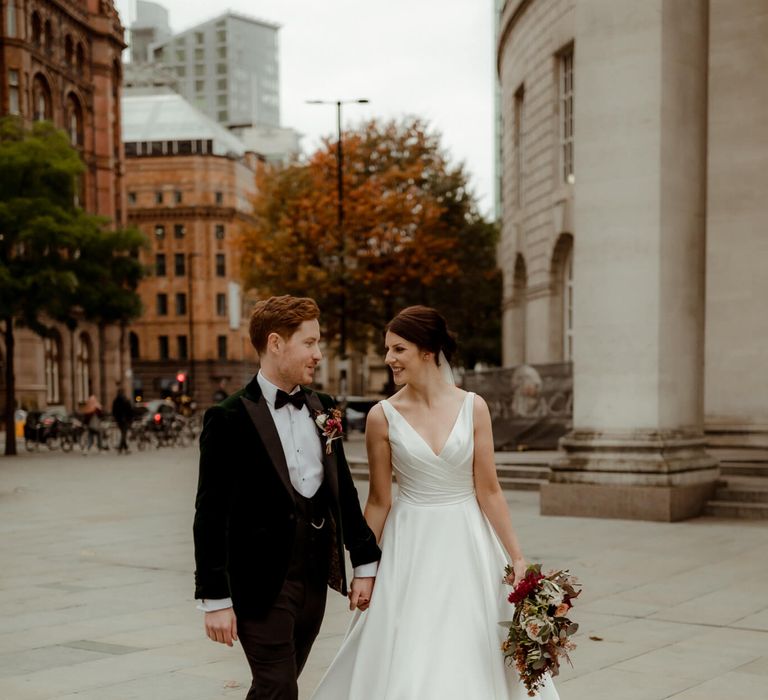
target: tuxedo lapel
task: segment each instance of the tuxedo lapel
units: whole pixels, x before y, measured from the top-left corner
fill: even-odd
[[[321,444],[325,483],[329,487],[334,503],[339,503],[339,492],[337,460],[335,450],[331,450],[331,454],[327,454],[326,447],[326,440],[318,428],[318,434]],[[324,413],[328,410],[325,409],[316,393],[310,390],[305,389],[307,396],[307,402],[308,408],[313,417],[313,422],[316,413]]]
[[[266,401],[260,391],[252,391],[248,392],[253,398],[242,395],[241,400],[263,443],[271,462],[292,500],[294,491],[290,480],[288,468],[282,444]]]

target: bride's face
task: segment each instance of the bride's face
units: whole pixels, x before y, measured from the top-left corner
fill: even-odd
[[[392,332],[387,332],[385,336],[385,363],[390,367],[396,385],[404,385],[421,375],[427,362],[431,355],[427,354],[427,360],[423,357],[425,353],[415,344]]]

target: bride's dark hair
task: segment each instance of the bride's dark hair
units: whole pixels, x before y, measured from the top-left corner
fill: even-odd
[[[420,349],[434,353],[435,362],[439,365],[438,354],[442,351],[447,361],[450,361],[456,349],[456,341],[453,333],[448,330],[445,318],[437,311],[430,307],[417,305],[408,307],[399,312],[385,327],[385,333],[389,331],[417,345]]]

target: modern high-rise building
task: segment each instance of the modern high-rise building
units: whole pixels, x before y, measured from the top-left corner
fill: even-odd
[[[169,38],[172,34],[169,22],[169,14],[167,9],[160,4],[143,0],[136,0],[136,18],[130,27],[130,41],[131,59],[133,63],[145,63],[149,61],[149,48],[151,44],[163,41]]]
[[[175,73],[178,79],[178,90],[190,103],[221,124],[230,127],[280,127],[280,115],[278,49],[278,25],[229,12],[150,46],[148,60],[161,64]]]

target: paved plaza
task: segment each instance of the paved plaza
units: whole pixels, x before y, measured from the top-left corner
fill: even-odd
[[[244,697],[250,679],[242,652],[207,641],[193,599],[191,523],[197,474],[195,447],[158,450],[126,456],[38,453],[0,460],[0,700],[209,700]],[[528,559],[569,568],[583,580],[584,592],[572,616],[580,623],[573,669],[566,667],[557,682],[563,700],[757,700],[768,696],[768,523],[705,518],[674,524],[540,517],[536,492],[508,492],[508,500]],[[300,684],[302,700],[308,698],[343,637],[349,618],[344,599],[334,594],[330,600],[325,622]],[[356,441],[350,451],[360,453],[362,445]],[[364,499],[367,484],[358,486]]]

